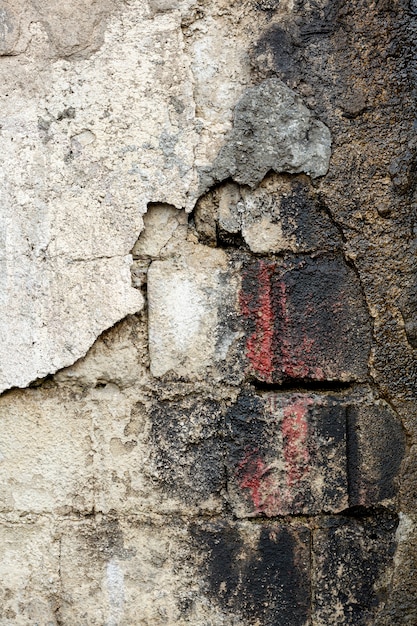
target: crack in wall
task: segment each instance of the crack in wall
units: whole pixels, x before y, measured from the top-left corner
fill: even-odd
[[[16,446],[4,449],[10,473],[4,483],[4,509],[11,517],[35,507],[59,507],[43,517],[69,524],[58,545],[60,587],[67,587],[61,622],[78,621],[76,604],[90,619],[105,621],[106,596],[100,597],[103,569],[119,548],[125,559],[120,565],[129,594],[141,589],[141,620],[154,624],[161,614],[164,623],[251,623],[255,619],[266,625],[278,623],[370,623],[378,602],[384,603],[395,588],[394,578],[377,583],[393,560],[398,497],[390,482],[396,466],[381,487],[382,465],[403,453],[397,417],[405,417],[395,390],[379,378],[369,358],[362,372],[340,367],[299,369],[309,349],[313,360],[327,337],[304,343],[291,335],[291,317],[299,320],[294,329],[320,326],[305,303],[328,307],[336,320],[346,301],[350,303],[346,320],[365,304],[357,328],[358,362],[367,356],[361,328],[370,325],[372,346],[378,345],[375,287],[364,274],[368,265],[356,263],[354,233],[363,235],[359,219],[346,214],[347,200],[332,192],[341,148],[348,145],[338,124],[349,124],[352,134],[377,110],[356,93],[338,102],[338,76],[329,87],[329,68],[316,65],[335,54],[319,47],[337,39],[339,27],[332,22],[350,15],[351,9],[307,8],[294,5],[277,28],[273,3],[260,4],[274,27],[252,54],[254,86],[244,93],[235,110],[235,127],[227,134],[204,118],[204,131],[227,140],[209,168],[201,174],[224,182],[201,184],[206,191],[189,217],[172,205],[151,203],[145,216],[145,229],[132,250],[131,284],[144,293],[146,311],[126,317],[98,336],[86,354],[70,367],[33,382],[28,389],[4,392],[3,436],[11,432]],[[290,98],[317,130],[316,109],[334,136],[333,164],[326,178],[313,184],[308,176],[275,174],[270,171],[299,167],[262,162],[265,172],[246,171],[236,148],[242,129],[261,136],[276,94]],[[339,258],[331,283],[347,273],[338,302],[330,302],[325,288],[322,300],[313,301],[319,286],[291,300],[301,276],[313,279],[322,263]],[[81,584],[92,576],[99,607],[92,612]],[[191,65],[193,121],[204,98],[198,92],[196,70]],[[314,480],[308,482],[318,453],[327,441],[329,450]],[[328,361],[334,361],[351,341],[340,331],[330,347],[340,346]],[[326,98],[318,98],[307,82],[322,76]],[[290,594],[279,596],[287,581],[280,579],[281,570],[295,573]],[[346,497],[338,492],[345,454],[348,458]],[[172,331],[172,338],[149,353],[149,342]],[[151,604],[143,581],[162,594]],[[307,68],[299,71],[305,46],[310,46]],[[186,283],[187,289],[177,289],[178,298],[167,300],[165,294]],[[254,135],[248,134],[242,153],[250,153]],[[189,522],[196,525],[195,544],[190,544]],[[73,564],[82,583],[71,587]],[[199,144],[194,140],[191,159],[197,164]],[[200,219],[204,201],[212,224]],[[405,451],[409,458],[412,432],[408,427]],[[103,260],[108,257],[77,258],[72,263]],[[295,607],[289,619],[280,612],[286,605]],[[356,416],[338,410],[351,402]],[[341,423],[347,433],[345,446],[337,428]],[[164,157],[172,156],[172,144],[164,143]],[[189,48],[182,23],[181,46]],[[296,54],[291,37],[301,34]],[[269,135],[258,144],[261,149],[272,142]],[[378,235],[368,230],[365,236],[379,243]],[[251,97],[255,113],[248,104],[249,120],[243,110]],[[354,600],[349,604],[344,595],[347,587]],[[294,606],[299,589],[308,590]],[[19,450],[28,450],[29,467]],[[284,54],[268,52],[269,43]],[[379,206],[377,215],[393,215]],[[115,519],[120,528],[111,540]],[[164,11],[157,19],[170,23]],[[341,176],[349,178],[349,162]],[[296,98],[301,92],[308,108]],[[297,359],[290,357],[298,344]],[[171,352],[171,361],[160,363]]]

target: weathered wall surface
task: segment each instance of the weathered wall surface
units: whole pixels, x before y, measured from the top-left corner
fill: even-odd
[[[417,484],[416,177],[415,36],[417,8],[412,1],[204,0],[74,0],[65,4],[54,0],[0,2],[1,151],[0,426],[0,625],[299,626],[417,625]]]

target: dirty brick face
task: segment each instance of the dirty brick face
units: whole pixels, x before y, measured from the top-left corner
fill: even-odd
[[[230,610],[246,622],[251,623],[256,620],[265,625],[286,624],[301,626],[309,622],[311,598],[310,593],[310,561],[309,557],[311,536],[308,528],[301,526],[287,526],[279,524],[219,524],[211,523],[192,527],[197,552],[201,554],[202,567],[207,577],[209,595],[222,605],[226,610]]]
[[[233,510],[240,517],[264,515],[268,517],[291,514],[298,515],[302,514],[311,515],[323,512],[338,512],[348,507],[348,491],[346,467],[346,410],[343,403],[334,398],[309,394],[279,394],[270,392],[253,397],[242,395],[229,412],[228,417],[231,434],[228,463],[229,484],[229,494]]]
[[[240,303],[248,336],[246,341],[247,355],[252,375],[261,382],[278,383],[289,379],[338,381],[365,380],[367,376],[367,363],[370,346],[370,325],[359,283],[354,271],[348,267],[342,258],[320,255],[316,257],[296,257],[283,261],[255,260],[244,267]]]
[[[212,400],[205,401],[192,399],[182,401],[158,402],[152,411],[150,441],[152,452],[153,475],[163,486],[165,491],[171,495],[177,495],[182,502],[203,506],[205,501],[218,499],[224,484],[223,438],[222,434],[224,421],[219,403]]]
[[[322,626],[339,623],[361,626],[372,623],[379,604],[386,593],[387,581],[384,577],[385,564],[393,557],[395,550],[395,534],[397,523],[395,517],[387,515],[376,519],[347,519],[342,517],[328,522],[325,527],[316,531],[313,536],[313,550],[316,566],[315,592],[316,606],[316,624]]]
[[[416,48],[417,2],[413,0],[128,0],[73,0],[4,0],[0,5],[0,170],[0,461],[0,626],[52,625],[79,626],[417,626],[417,379]]]

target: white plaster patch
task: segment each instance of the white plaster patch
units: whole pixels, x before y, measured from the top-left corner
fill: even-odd
[[[169,319],[169,329],[167,329],[172,338],[174,349],[180,353],[186,353],[196,340],[205,315],[209,314],[208,308],[203,303],[200,291],[192,281],[182,276],[178,277],[174,277],[166,294],[166,308],[170,312]]]
[[[108,596],[109,606],[109,615],[105,626],[118,626],[123,615],[123,611],[125,596],[124,574],[116,559],[114,558],[107,563],[105,581]]]
[[[25,57],[25,63],[9,58],[0,67],[2,85],[0,131],[0,337],[0,391],[15,386],[24,387],[32,381],[70,365],[83,356],[102,332],[126,316],[143,308],[142,294],[132,287],[129,254],[143,226],[142,217],[150,200],[156,199],[191,208],[193,204],[194,150],[198,137],[194,129],[194,105],[191,76],[183,46],[179,12],[171,12],[151,20],[144,2],[131,3],[109,21],[101,49],[89,57],[46,62],[36,55]],[[48,54],[48,40],[44,39],[37,55]]]

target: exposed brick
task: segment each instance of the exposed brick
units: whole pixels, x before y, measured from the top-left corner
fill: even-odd
[[[397,517],[381,517],[377,518],[351,519],[343,518],[329,520],[326,526],[313,534],[313,549],[315,569],[314,585],[314,601],[313,610],[315,626],[366,626],[374,623],[372,619],[385,592],[384,569],[394,555]]]
[[[223,422],[221,408],[217,401],[192,398],[185,398],[180,400],[156,402],[151,412],[151,428],[149,437],[150,457],[154,477],[170,497],[174,496],[185,504],[198,506],[202,509],[213,508],[221,509],[220,493],[224,485],[223,441],[221,437]]]
[[[201,553],[201,568],[208,582],[208,594],[227,612],[240,614],[242,619],[235,624],[260,624],[264,626],[275,626],[279,625],[304,626],[309,623],[311,598],[310,593],[310,530],[300,525],[293,526],[271,523],[266,525],[242,523],[213,522],[204,524],[195,524],[192,531],[196,542],[196,549]]]
[[[405,433],[399,420],[392,409],[383,401],[356,403],[349,406],[347,410],[348,422],[348,460],[349,482],[349,498],[350,506],[363,506],[368,507],[380,504],[392,504],[396,493],[396,486],[395,482],[405,451]]]
[[[249,373],[257,380],[270,383],[278,383],[288,379],[331,380],[349,381],[365,379],[367,374],[367,360],[371,341],[369,318],[365,308],[361,291],[355,272],[339,257],[324,255],[315,258],[299,257],[283,261],[258,260],[249,262],[244,269],[240,304],[247,334],[246,352],[249,363]]]
[[[225,379],[241,380],[242,375],[241,359],[237,355],[241,330],[236,327],[236,319],[239,276],[230,269],[228,256],[222,250],[212,249],[206,246],[189,244],[185,254],[152,263],[148,272],[149,330],[149,348],[152,374],[156,377],[168,376],[172,379],[189,381],[204,380],[209,376],[212,380]]]
[[[326,396],[299,394],[285,394],[265,393],[260,395],[242,394],[228,413],[228,423],[231,433],[231,440],[228,457],[228,492],[233,510],[238,517],[264,515],[268,517],[290,514],[315,514],[322,511],[339,512],[348,506],[347,494],[345,408],[338,399]]]

